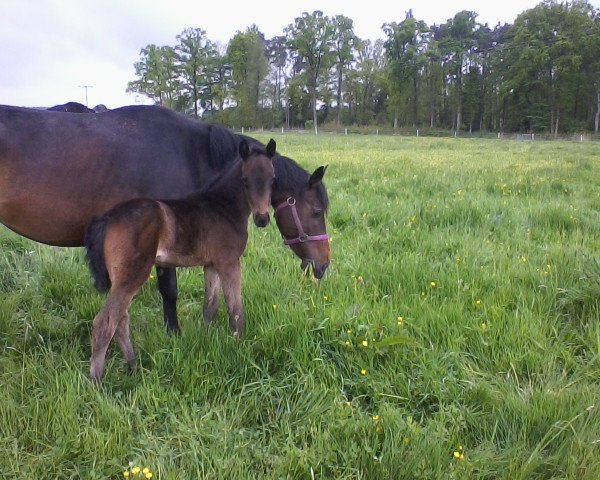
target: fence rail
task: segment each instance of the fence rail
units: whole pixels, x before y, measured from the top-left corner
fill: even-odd
[[[320,127],[318,134],[331,135],[376,135],[418,137],[460,138],[513,140],[520,141],[544,141],[557,140],[578,142],[595,141],[600,141],[600,133],[592,133],[588,132],[561,134],[556,135],[549,133],[521,133],[499,132],[476,132],[439,130],[419,129],[414,130],[370,127],[347,127],[333,128],[329,126]],[[316,134],[313,129],[290,128],[238,128],[232,127],[233,132],[250,134],[254,132],[290,133],[312,135]]]

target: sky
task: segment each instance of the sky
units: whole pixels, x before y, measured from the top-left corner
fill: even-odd
[[[304,12],[320,10],[327,16],[344,15],[353,20],[355,32],[361,39],[385,38],[381,26],[385,23],[402,21],[411,8],[415,19],[423,20],[429,25],[443,23],[460,11],[471,10],[478,14],[477,20],[492,27],[498,23],[512,23],[520,13],[540,3],[536,0],[495,0],[483,2],[479,0],[369,0],[365,1],[341,0],[261,1],[211,0],[0,0],[0,104],[34,107],[45,107],[75,101],[92,106],[103,104],[110,108],[137,103],[149,103],[144,97],[126,93],[127,82],[135,79],[133,64],[140,59],[140,50],[149,44],[176,46],[176,36],[188,27],[204,29],[209,40],[225,45],[237,33],[254,24],[269,38],[283,34],[285,28]],[[591,4],[598,7],[600,0],[591,0]]]

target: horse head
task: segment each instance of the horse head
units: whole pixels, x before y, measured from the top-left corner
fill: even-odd
[[[313,172],[303,190],[295,192],[277,189],[273,191],[272,203],[275,208],[275,218],[279,229],[284,239],[284,244],[288,245],[302,261],[301,266],[303,270],[312,265],[314,275],[318,279],[322,278],[330,262],[330,252],[329,237],[326,231],[325,215],[328,204],[327,194],[322,182],[327,166],[321,166]]]

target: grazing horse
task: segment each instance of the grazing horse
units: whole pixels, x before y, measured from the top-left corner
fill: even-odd
[[[39,242],[57,246],[82,247],[85,229],[92,217],[108,210],[118,203],[133,198],[171,199],[184,197],[198,191],[213,177],[227,169],[237,156],[241,137],[220,126],[207,124],[159,106],[128,106],[101,113],[77,114],[0,105],[0,222],[17,233]],[[320,166],[311,175],[290,158],[276,155],[273,160],[276,178],[271,200],[278,228],[294,252],[302,261],[302,266],[311,265],[317,279],[323,276],[330,260],[330,253],[326,230],[325,215],[329,201],[322,179],[326,169]],[[158,286],[163,300],[164,319],[170,332],[179,330],[176,311],[177,287],[175,268],[157,267]],[[251,145],[261,145],[256,140],[245,137]]]
[[[240,159],[212,183],[198,193],[182,199],[172,200],[133,199],[120,203],[104,214],[94,218],[87,229],[85,241],[87,255],[97,288],[101,291],[110,290],[106,304],[94,319],[92,335],[92,351],[90,373],[93,380],[100,381],[103,374],[107,348],[115,335],[129,367],[135,368],[135,357],[130,337],[128,308],[133,298],[147,279],[154,264],[170,267],[177,266],[204,266],[205,281],[204,320],[209,325],[218,311],[220,284],[223,290],[229,314],[229,323],[235,337],[241,338],[244,326],[244,316],[242,303],[240,258],[245,249],[248,236],[248,217],[252,212],[256,226],[264,227],[268,224],[271,189],[275,177],[272,159],[275,153],[275,142],[271,139],[265,151],[255,146],[250,149],[244,139],[240,144]]]

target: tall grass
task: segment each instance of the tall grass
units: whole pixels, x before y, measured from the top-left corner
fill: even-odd
[[[118,348],[111,349],[103,386],[95,387],[88,379],[91,322],[104,300],[93,289],[81,250],[43,247],[3,230],[0,236],[0,477],[5,478],[121,478],[130,461],[153,470],[154,478],[285,479],[335,478],[340,479],[596,479],[600,477],[600,258],[600,146],[592,143],[536,142],[388,137],[280,135],[277,146],[308,169],[329,163],[326,182],[332,202],[328,219],[333,258],[328,276],[319,283],[301,273],[298,260],[281,244],[276,228],[252,229],[249,246],[243,259],[247,338],[240,344],[231,337],[222,307],[216,327],[204,330],[201,317],[202,277],[198,268],[179,271],[181,336],[166,335],[155,280],[151,278],[131,307],[132,331],[141,366],[132,376],[125,373]]]

